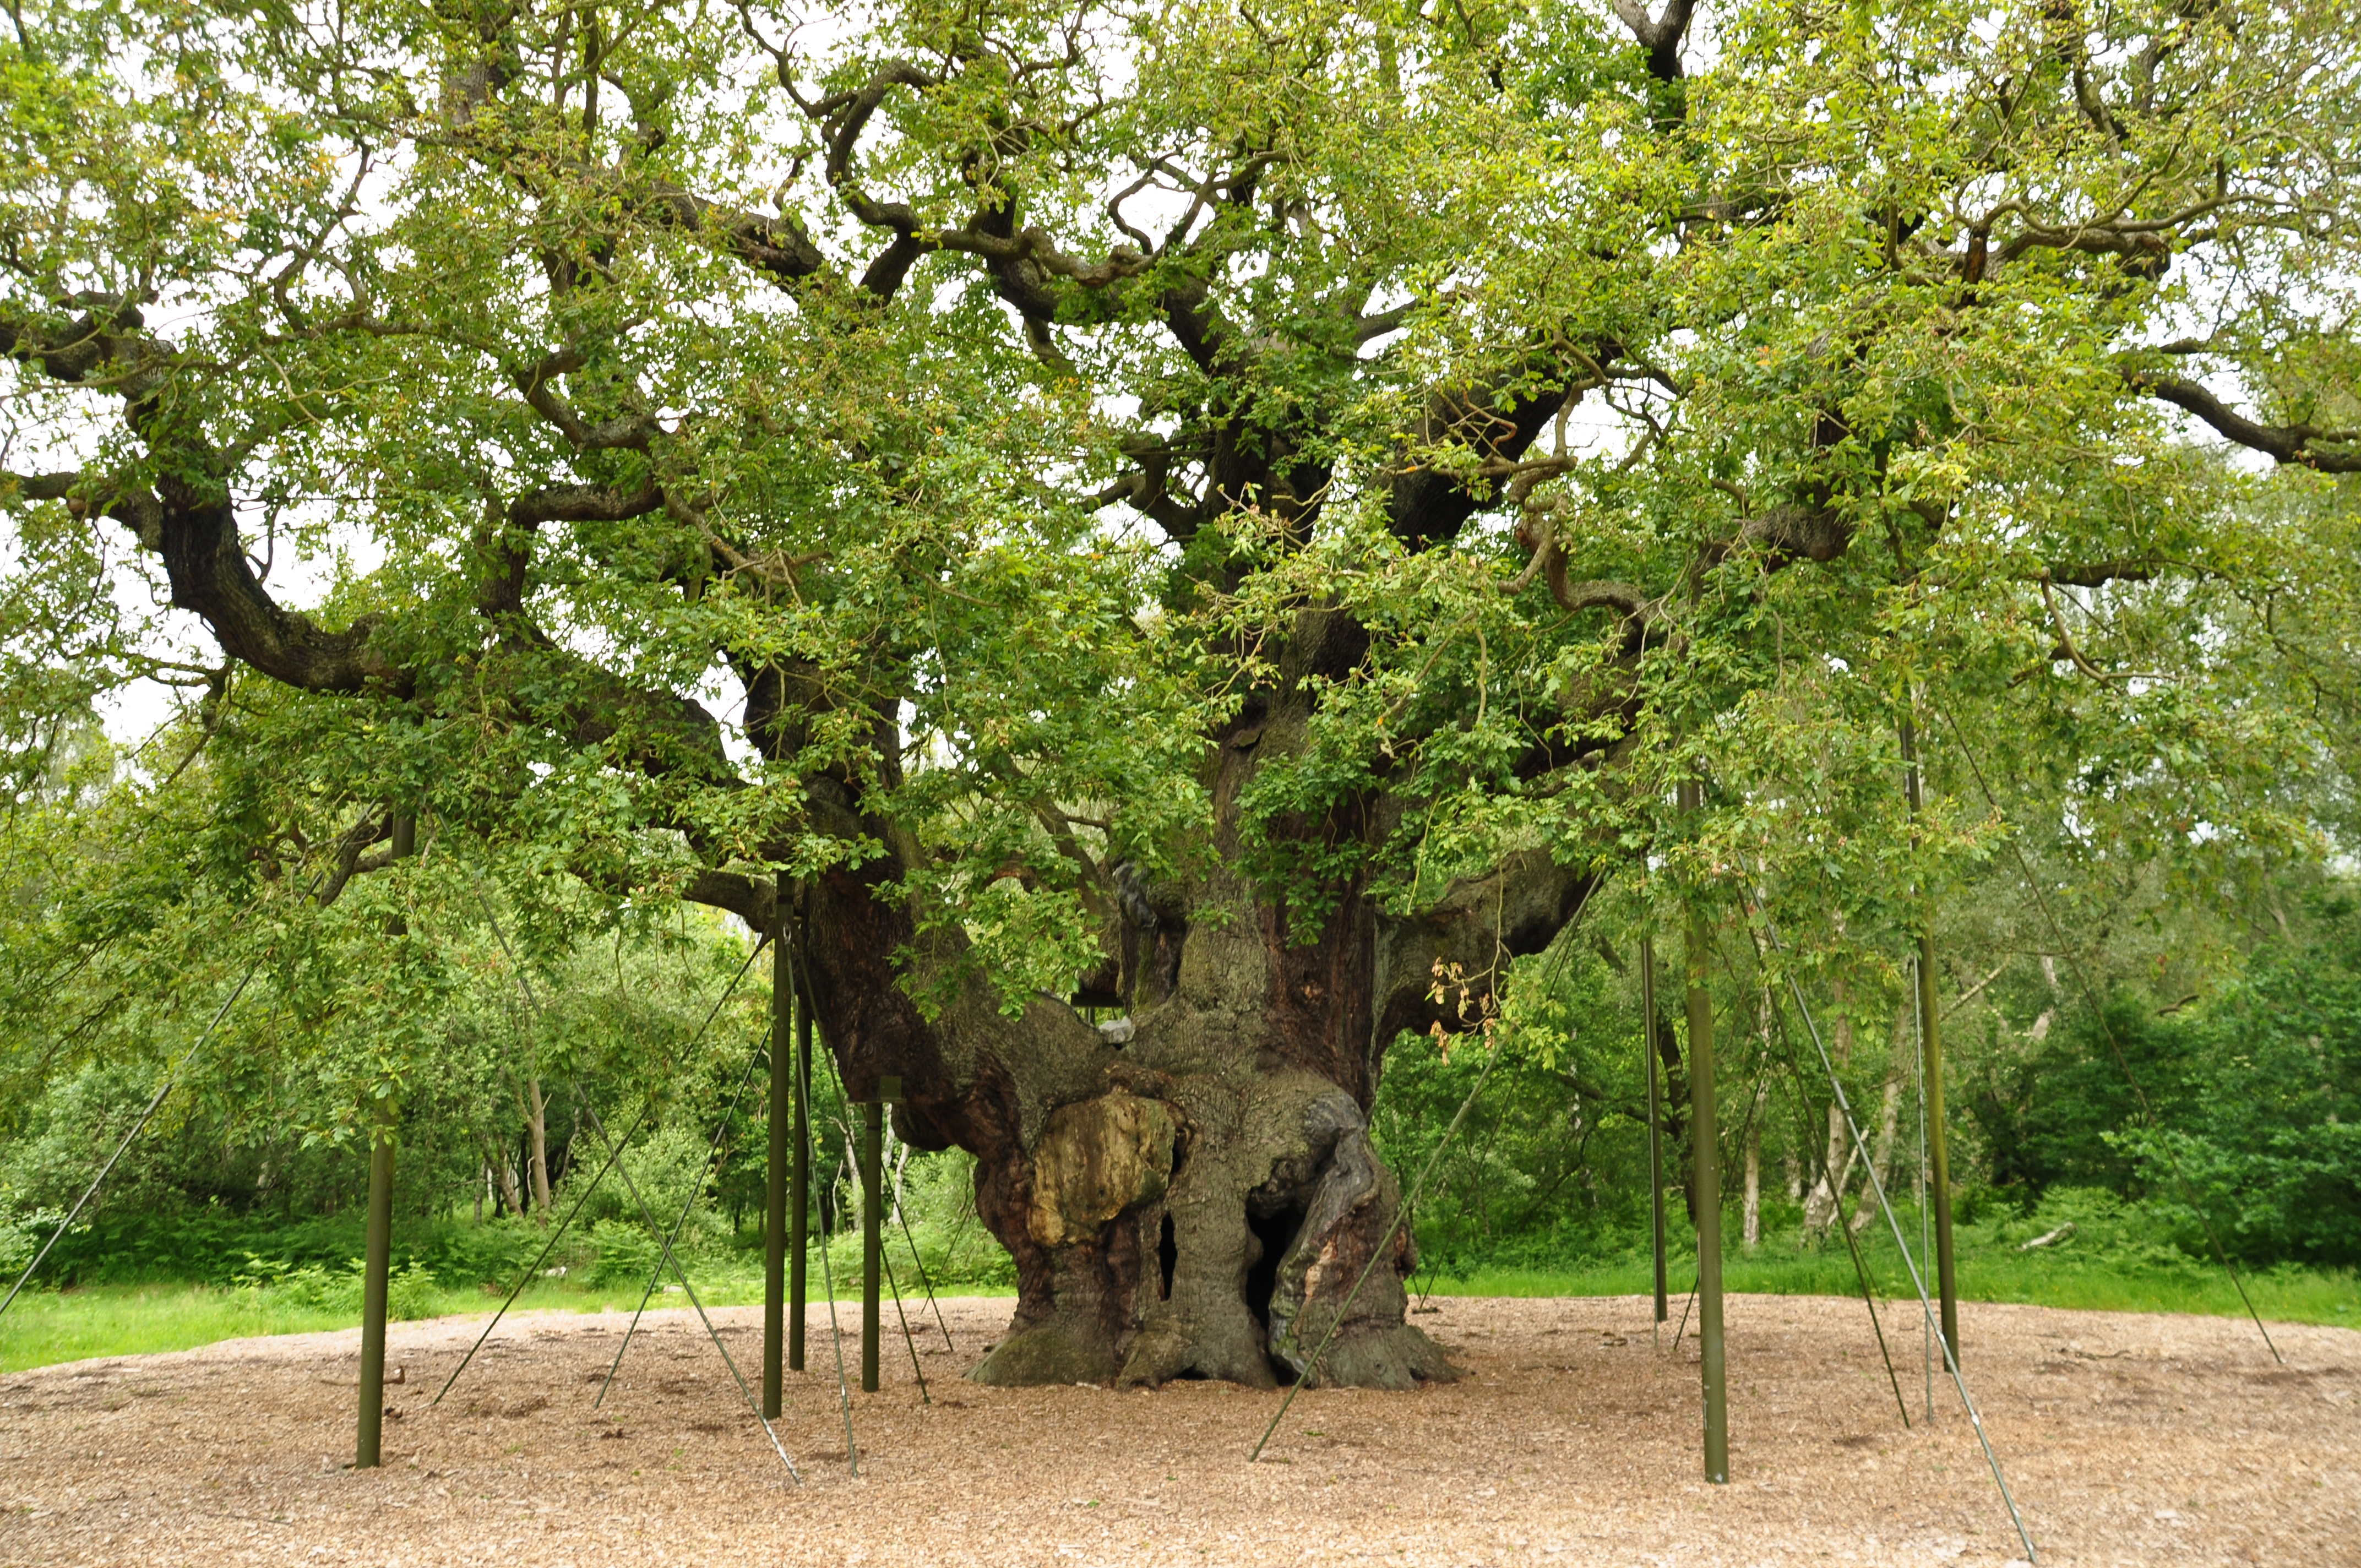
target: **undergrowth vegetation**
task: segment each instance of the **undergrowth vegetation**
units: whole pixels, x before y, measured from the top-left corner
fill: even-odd
[[[1960,996],[1946,1013],[1961,1291],[1968,1299],[2161,1310],[2243,1311],[2214,1237],[2265,1314],[2355,1323],[2361,1286],[2361,907],[2340,884],[2321,883],[2244,950],[2152,887],[2130,899],[2103,953],[2103,1003],[2070,969],[2017,954],[2006,901],[1960,906],[1944,934]],[[605,965],[544,1025],[543,1150],[515,1138],[517,1074],[441,1090],[449,1117],[408,1122],[399,1161],[390,1310],[396,1318],[487,1311],[522,1282],[524,1306],[588,1310],[685,1299],[639,1203],[645,1201],[702,1297],[723,1304],[759,1301],[765,1117],[756,1079],[768,1012],[759,970],[719,1014],[745,946],[717,928],[677,927],[606,946]],[[1389,1049],[1370,1121],[1406,1194],[1416,1189],[1417,1293],[1623,1294],[1649,1289],[1648,1095],[1633,929],[1640,905],[1610,886],[1578,929],[1514,967],[1496,1043],[1406,1035]],[[145,1139],[96,1204],[60,1236],[32,1292],[0,1324],[0,1366],[350,1323],[358,1315],[361,1145],[299,1135],[198,1096]],[[1747,927],[1718,930],[1719,1108],[1730,1289],[1850,1295],[1861,1288],[1838,1223],[1852,1225],[1878,1295],[1910,1299],[1910,1275],[1830,1103],[1810,1033],[1771,980]],[[133,1076],[92,1069],[57,1079],[0,1133],[0,1273],[12,1279],[45,1241],[148,1091]],[[1819,989],[1813,1023],[1831,1048],[1912,1252],[1925,1258],[1914,1023],[1874,974]],[[972,1157],[915,1150],[886,1135],[888,1287],[906,1296],[1011,1289],[1015,1265],[974,1214]],[[814,1297],[859,1293],[855,1124],[822,1054],[813,1108],[815,1232],[832,1239],[810,1269]],[[1686,1052],[1669,971],[1658,976],[1666,1209],[1676,1296],[1690,1277]],[[591,1113],[628,1142],[609,1176]]]
[[[2065,966],[2012,957],[2004,909],[1966,906],[1945,941],[1975,956],[1959,966],[1974,990],[1946,1018],[1951,1169],[1964,1292],[2020,1299],[2082,1299],[2103,1276],[2154,1299],[2240,1309],[2221,1258],[2257,1277],[2311,1280],[2350,1301],[2361,1256],[2361,910],[2346,889],[2326,884],[2200,996],[2165,999],[2137,979],[2187,962],[2202,924],[2159,906],[2125,922],[2114,987],[2097,1006]],[[1444,1134],[1488,1065],[1481,1047],[1406,1037],[1390,1051],[1372,1121],[1381,1148],[1409,1190],[1432,1157],[1435,1169],[1414,1218],[1424,1280],[1625,1278],[1649,1235],[1648,1087],[1632,948],[1599,937],[1517,961],[1499,1057],[1455,1139]],[[1921,1247],[1923,1127],[1915,1017],[1887,996],[1816,1003],[1810,1027],[1773,983],[1743,927],[1717,933],[1723,983],[1740,1001],[1722,1012],[1717,1113],[1732,1289],[1756,1278],[1857,1289],[1839,1214],[1896,1277],[1903,1268],[1850,1132],[1837,1120],[1810,1028],[1821,1032],[1914,1252]],[[1679,1031],[1662,1022],[1666,1221],[1675,1250],[1688,1244],[1689,1094]],[[1659,1007],[1677,1007],[1676,976],[1658,977]],[[1620,911],[1609,894],[1595,929],[1612,933]]]

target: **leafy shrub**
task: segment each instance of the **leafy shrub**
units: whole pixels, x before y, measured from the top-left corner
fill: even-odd
[[[2031,1048],[2003,1058],[1986,1082],[1967,1086],[1963,1097],[1990,1152],[1992,1181],[2013,1193],[2019,1207],[2035,1202],[2051,1187],[2104,1188],[2125,1196],[2141,1196],[2149,1182],[2136,1157],[2111,1138],[2145,1114],[2131,1082],[2136,1077],[2152,1111],[2169,1122],[2183,1114],[2196,1095],[2206,1043],[2190,1019],[2158,1017],[2134,997],[2111,998],[2098,1014],[2077,1010]]]
[[[2186,1106],[2155,1124],[2133,1124],[2106,1140],[2156,1197],[2155,1209],[2191,1251],[2211,1251],[2196,1206],[2201,1204],[2224,1247],[2256,1261],[2293,1260],[2328,1267],[2361,1264],[2361,964],[2356,964],[2361,914],[2347,900],[2327,902],[2322,936],[2302,947],[2277,946],[2257,955],[2245,980],[2211,1005],[2191,1028],[2201,1043],[2191,1075],[2194,1090]]]
[[[63,1212],[44,1210],[13,1215],[0,1209],[0,1279],[10,1286],[31,1261],[55,1227],[65,1218]]]
[[[584,1207],[584,1218],[595,1225],[626,1224],[644,1228],[641,1209],[632,1191],[668,1228],[694,1194],[701,1209],[711,1190],[707,1169],[710,1152],[709,1135],[688,1124],[665,1124],[622,1151],[619,1170],[608,1169]],[[588,1186],[606,1164],[603,1155],[576,1167],[553,1200],[559,1215],[570,1211],[577,1188]]]
[[[16,1203],[64,1210],[78,1197],[115,1142],[135,1120],[153,1089],[126,1066],[92,1063],[50,1083],[22,1110],[23,1124],[0,1149],[0,1189]],[[120,1171],[114,1184],[120,1190],[135,1189],[148,1173],[148,1164],[137,1161]]]
[[[595,1260],[591,1269],[591,1279],[596,1285],[643,1287],[656,1270],[662,1255],[658,1243],[643,1225],[617,1220],[595,1227]],[[664,1282],[672,1281],[667,1270]]]
[[[541,1256],[554,1229],[530,1220],[504,1217],[479,1224],[464,1222],[397,1222],[394,1241],[395,1256],[423,1263],[448,1284],[473,1283],[507,1288],[528,1266],[577,1269],[586,1266],[594,1250],[587,1234],[577,1228],[569,1231],[544,1260]]]
[[[2227,1250],[2256,1260],[2279,1259],[2334,1266],[2361,1263],[2361,1127],[2333,1122],[2308,1127],[2238,1128],[2250,1135],[2234,1143],[2176,1129],[2136,1128],[2117,1135],[2117,1144],[2136,1160],[2158,1194],[2151,1206],[2190,1251],[2210,1254],[2213,1236]],[[2230,1116],[2207,1116],[2209,1133]]]
[[[1015,1259],[972,1217],[965,1225],[945,1225],[932,1220],[913,1223],[912,1235],[916,1240],[917,1255],[938,1292],[958,1287],[1003,1288],[1013,1288],[1016,1281]]]
[[[2202,1277],[2209,1272],[2208,1265],[2180,1245],[2171,1226],[2151,1202],[2128,1201],[2109,1189],[2086,1186],[2059,1186],[2049,1189],[2031,1211],[2021,1215],[2004,1212],[1986,1223],[1983,1239],[2011,1249],[2071,1227],[2070,1232],[2041,1248],[2049,1257],[2096,1267],[2117,1275],[2171,1274]]]
[[[256,1256],[336,1271],[363,1247],[366,1220],[359,1212],[291,1221],[269,1214],[239,1214],[220,1204],[167,1204],[105,1211],[79,1223],[60,1241],[43,1267],[43,1279],[59,1284],[170,1279],[233,1286]],[[509,1282],[538,1255],[551,1233],[533,1222],[504,1218],[484,1223],[396,1213],[391,1251],[396,1268],[415,1264],[447,1282]],[[56,1216],[24,1215],[0,1223],[0,1247],[9,1246],[8,1234],[28,1232],[36,1247],[46,1237]],[[585,1265],[592,1255],[587,1239],[570,1234],[548,1265]]]
[[[318,1264],[299,1265],[248,1254],[244,1267],[233,1278],[233,1285],[254,1307],[313,1310],[348,1316],[361,1312],[365,1285],[365,1260],[353,1257],[344,1269],[333,1271]],[[440,1297],[434,1273],[414,1261],[390,1272],[388,1282],[388,1318],[409,1321],[432,1315]]]

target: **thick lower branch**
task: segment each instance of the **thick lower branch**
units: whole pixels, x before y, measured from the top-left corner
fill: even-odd
[[[2130,385],[2196,416],[2227,440],[2273,457],[2277,462],[2310,467],[2324,473],[2361,473],[2361,431],[2324,431],[2304,423],[2271,427],[2245,417],[2198,383],[2169,376],[2129,370],[2125,375]]]

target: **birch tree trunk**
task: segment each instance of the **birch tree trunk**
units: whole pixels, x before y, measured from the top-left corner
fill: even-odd
[[[1745,1146],[1744,1195],[1742,1244],[1746,1251],[1753,1251],[1759,1246],[1761,1227],[1761,1154],[1762,1135],[1760,1117],[1768,1096],[1767,1084],[1758,1087],[1749,1124]]]
[[[1806,1197],[1804,1224],[1807,1236],[1821,1237],[1838,1218],[1842,1194],[1857,1158],[1856,1152],[1850,1149],[1841,1112],[1832,1100],[1828,1109],[1825,1146],[1818,1179]],[[1853,1026],[1847,1006],[1846,986],[1840,978],[1835,982],[1831,1019],[1832,1059],[1839,1071],[1849,1061],[1853,1045]]]
[[[533,1202],[543,1223],[546,1223],[551,1203],[551,1196],[547,1160],[545,1101],[537,1076],[526,1080],[525,1093],[529,1143],[529,1174]]]
[[[1744,1149],[1744,1185],[1742,1240],[1743,1249],[1751,1253],[1759,1246],[1761,1228],[1762,1119],[1769,1099],[1768,1078],[1758,1079],[1748,1116]],[[1773,997],[1767,989],[1758,992],[1755,1002],[1758,1041],[1763,1064],[1773,1060]]]
[[[1889,1064],[1883,1092],[1879,1127],[1872,1153],[1877,1185],[1864,1182],[1850,1227],[1856,1234],[1873,1221],[1877,1210],[1876,1187],[1889,1181],[1910,1039],[1911,1010],[1906,1004],[1896,1013],[1889,1057]]]
[[[496,1195],[496,1211],[519,1218],[524,1217],[525,1210],[520,1195],[517,1174],[511,1158],[512,1149],[488,1146],[486,1163],[488,1180]]]

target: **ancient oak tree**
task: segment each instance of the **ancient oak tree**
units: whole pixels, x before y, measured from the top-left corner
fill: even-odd
[[[1913,689],[2145,723],[2163,691],[2202,751],[2204,699],[2173,674],[2276,628],[2262,593],[2294,547],[2251,519],[2293,516],[2361,461],[2353,375],[2355,24],[2340,4],[1639,5],[1118,4],[898,0],[851,9],[561,0],[320,0],[269,8],[27,0],[0,54],[0,351],[11,367],[5,481],[24,582],[111,573],[128,663],[208,684],[207,724],[249,702],[301,702],[339,733],[357,866],[397,802],[609,897],[695,899],[782,932],[854,1095],[898,1076],[902,1137],[975,1152],[981,1215],[1018,1263],[1016,1324],[975,1374],[1003,1383],[1294,1376],[1378,1248],[1318,1380],[1399,1388],[1450,1369],[1406,1318],[1400,1190],[1365,1124],[1389,1040],[1483,1031],[1511,959],[1545,950],[1617,868],[1801,886],[1905,836],[1780,828],[1806,799],[1885,798],[1894,721]],[[1719,828],[1673,817],[1670,782],[1708,777]],[[24,661],[56,630],[32,617],[12,630]]]

